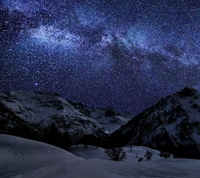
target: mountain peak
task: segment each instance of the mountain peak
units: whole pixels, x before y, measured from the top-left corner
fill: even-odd
[[[159,149],[165,151],[173,153],[182,157],[196,158],[200,158],[200,99],[198,91],[192,88],[186,87],[184,89],[172,95],[163,98],[156,104],[139,114],[130,121],[115,132],[113,134],[113,139],[120,140],[121,144],[120,146],[128,144],[132,144],[146,146]]]
[[[188,97],[195,96],[199,95],[199,94],[198,90],[194,89],[195,88],[186,87],[185,88],[178,92],[177,93],[178,96],[181,97]]]
[[[22,120],[31,125],[36,125],[37,129],[50,127],[53,123],[63,134],[66,130],[72,136],[74,140],[81,140],[84,135],[93,135],[97,137],[100,135],[103,137],[108,134],[119,128],[123,124],[132,118],[132,115],[119,115],[111,110],[111,111],[104,109],[99,109],[88,107],[81,103],[76,103],[68,101],[61,97],[59,94],[50,92],[35,92],[31,91],[27,92],[19,91],[13,91],[6,93],[0,93],[0,102],[2,113],[0,111],[0,126],[1,124],[1,115],[3,119],[5,114],[6,116],[5,110],[6,110],[16,118],[15,120]],[[8,125],[3,129],[8,130],[8,128],[13,126]],[[9,122],[8,118],[5,122]],[[0,127],[0,133],[2,131]]]

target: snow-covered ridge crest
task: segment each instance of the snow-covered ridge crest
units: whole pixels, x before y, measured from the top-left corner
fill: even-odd
[[[121,115],[112,111],[110,113],[105,109],[95,109],[88,107],[78,104],[68,101],[64,99],[59,95],[55,93],[43,92],[30,92],[12,91],[8,93],[0,93],[0,104],[3,108],[0,114],[4,119],[6,118],[4,110],[6,110],[22,120],[32,125],[37,126],[38,129],[48,127],[52,124],[56,125],[60,132],[68,132],[74,140],[81,139],[85,135],[93,135],[96,137],[103,137],[107,134],[110,133],[118,128],[123,124],[130,120],[133,115],[131,114],[125,115]],[[9,126],[14,127],[9,124]],[[0,118],[0,122],[2,121]]]
[[[130,121],[115,132],[114,131],[113,137],[117,137],[121,145],[129,144],[133,144],[142,145],[166,151],[171,152],[177,155],[184,157],[196,158],[200,158],[200,95],[197,90],[191,88],[185,87],[184,89],[174,94],[161,99],[158,103],[147,109],[135,117]]]

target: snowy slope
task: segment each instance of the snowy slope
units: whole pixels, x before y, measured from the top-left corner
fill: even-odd
[[[155,177],[160,178],[176,178],[180,177],[183,178],[185,177],[196,178],[200,177],[200,173],[198,169],[200,162],[199,160],[181,159],[175,159],[171,156],[170,158],[166,159],[159,156],[160,152],[156,150],[151,149],[147,147],[137,146],[132,146],[132,148],[128,147],[123,147],[127,154],[127,159],[121,162],[114,162],[112,163],[108,161],[103,160],[110,160],[105,154],[103,148],[97,148],[90,146],[86,149],[83,146],[79,145],[78,150],[76,147],[72,147],[72,153],[78,156],[88,160],[93,160],[92,157],[99,161],[101,160],[101,168],[113,173],[113,178],[116,175],[120,175],[121,178],[130,177],[134,178],[138,177],[143,178],[151,178]],[[143,159],[147,150],[153,153],[152,159],[149,161],[145,160],[141,162],[138,162],[138,158],[143,157]]]
[[[196,160],[182,159],[175,159],[171,158],[167,159],[159,158],[158,151],[143,147],[133,147],[133,151],[131,153],[129,148],[125,148],[128,156],[126,160],[122,162],[116,162],[104,159],[103,158],[103,149],[96,149],[96,154],[93,154],[94,157],[90,159],[85,159],[77,157],[68,152],[58,148],[42,143],[11,136],[4,135],[0,135],[0,177],[3,178],[45,178],[43,177],[53,178],[109,178],[113,177],[118,178],[148,178],[152,177],[167,178],[171,177],[176,178],[180,177],[184,178],[188,177],[192,178],[196,178],[200,177],[199,167],[200,165],[200,161]],[[148,161],[138,162],[135,156],[136,152],[140,156],[144,155],[146,149],[154,152],[152,160]],[[86,153],[84,149],[79,148],[79,154],[84,157],[90,154],[95,147],[88,147],[88,151]]]
[[[103,126],[97,122],[94,118],[87,116],[80,112],[65,100],[57,94],[51,93],[45,93],[37,92],[39,93],[31,92],[17,92],[13,91],[7,94],[0,94],[0,104],[19,118],[33,125],[34,124],[41,128],[47,127],[53,123],[56,125],[60,132],[64,132],[67,131],[74,139],[78,139],[84,135],[92,134],[96,136],[101,135],[101,136],[105,135]]]
[[[13,91],[6,94],[0,94],[0,106],[14,114],[15,116],[32,125],[37,125],[38,128],[42,128],[47,127],[53,123],[56,125],[60,132],[64,132],[66,131],[70,134],[73,139],[81,139],[82,136],[91,134],[97,137],[105,135],[112,132],[117,129],[123,124],[127,122],[132,118],[133,114],[120,115],[119,113],[115,113],[110,116],[106,116],[107,109],[95,109],[78,104],[66,101],[62,97],[57,94],[53,93],[31,92],[21,92]],[[2,110],[1,116],[6,117]]]
[[[134,114],[130,113],[119,113],[113,110],[113,109],[108,108],[106,109],[97,109],[91,110],[91,114],[90,115],[97,120],[100,124],[104,126],[108,133],[111,133],[118,129],[121,125],[125,124],[134,117]]]
[[[70,102],[72,105],[82,113],[93,118],[105,128],[106,133],[111,133],[118,129],[121,125],[125,124],[135,116],[135,114],[131,113],[120,113],[116,111],[112,108],[93,108],[85,106],[81,103],[76,103]]]
[[[38,142],[17,137],[5,135],[0,135],[0,177],[2,178],[19,177],[28,177],[33,174],[37,174],[37,171],[44,172],[44,175],[48,173],[48,174],[54,172],[49,170],[53,166],[65,164],[66,168],[68,164],[80,159],[70,153],[67,152],[59,148],[53,146]],[[44,170],[45,168],[49,168],[48,171],[50,171],[49,173],[41,170]]]
[[[200,158],[200,148],[199,150],[200,142],[200,95],[197,90],[189,88],[184,88],[182,91],[178,92],[173,95],[163,98],[156,104],[138,115],[126,124],[113,134],[116,139],[120,140],[122,145],[129,144],[129,143],[148,146],[154,148],[168,151],[180,156],[194,158]]]
[[[9,95],[3,94],[0,95],[1,99],[0,101],[13,111],[17,114],[16,115],[25,120],[29,122],[36,123],[42,122],[44,124],[48,124],[51,120],[53,116],[57,116],[58,115],[62,116],[66,116],[70,118],[74,118],[79,117],[83,120],[90,120],[95,123],[98,124],[94,119],[86,117],[77,110],[60,96],[53,93],[44,93],[26,92],[28,93],[22,92],[17,92],[13,91],[8,94]],[[3,98],[7,97],[7,99]]]

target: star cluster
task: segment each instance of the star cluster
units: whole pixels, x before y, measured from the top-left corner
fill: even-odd
[[[200,90],[200,29],[200,2],[192,0],[179,0],[181,1],[167,0],[160,1],[154,0],[127,0],[123,1],[115,0],[56,0],[0,0],[0,91],[4,92],[12,90],[35,91],[47,91],[60,93],[64,97],[69,100],[80,102],[95,107],[112,107],[120,111],[140,112],[147,107],[153,104],[162,97],[181,89],[185,86],[195,87]]]

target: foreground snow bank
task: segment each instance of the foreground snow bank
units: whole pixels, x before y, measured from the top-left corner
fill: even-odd
[[[175,159],[171,156],[170,158],[166,159],[160,156],[160,152],[156,150],[141,146],[124,147],[127,154],[127,158],[121,162],[117,162],[111,161],[105,154],[103,148],[97,148],[93,146],[89,146],[86,148],[82,144],[77,146],[72,146],[71,149],[72,153],[76,155],[85,159],[88,165],[90,164],[96,166],[100,169],[113,173],[114,178],[117,174],[122,178],[130,177],[135,178],[139,177],[140,178],[151,178],[155,177],[162,178],[189,178],[187,177],[194,178],[200,178],[200,173],[199,169],[200,165],[200,160],[184,159]],[[153,155],[150,161],[145,160],[144,155],[145,155],[146,151],[150,151]],[[143,157],[144,159],[142,162],[138,162],[139,157]],[[90,159],[94,157],[96,159]]]
[[[72,151],[80,157],[75,156],[68,152],[50,145],[17,137],[5,135],[0,135],[0,177],[3,178],[71,178],[112,178],[110,177],[119,178],[143,178],[152,177],[167,178],[182,177],[199,178],[200,174],[199,169],[200,165],[200,161],[196,160],[182,159],[165,159],[159,157],[159,152],[145,147],[133,147],[131,152],[129,147],[125,148],[128,156],[126,160],[122,162],[117,162],[111,161],[106,157],[102,148],[97,148],[89,146],[86,150],[83,146],[79,146],[78,149],[72,146]],[[151,161],[138,162],[136,156],[143,156],[147,149],[148,150],[152,151],[154,155]]]
[[[31,174],[36,172],[34,171],[40,170],[46,167],[54,165],[61,162],[65,161],[65,164],[74,161],[78,159],[77,157],[72,154],[61,149],[44,143],[39,142],[12,136],[4,135],[0,135],[0,177],[10,177],[18,175],[25,176]]]
[[[95,164],[91,165],[91,161],[87,162],[82,158],[79,158],[68,152],[59,148],[43,143],[38,142],[13,136],[5,135],[0,135],[0,178],[9,178],[13,177],[18,178],[41,178],[45,177],[52,178],[97,178],[101,178],[103,177],[108,178],[112,177],[112,173],[107,172],[98,168]]]

